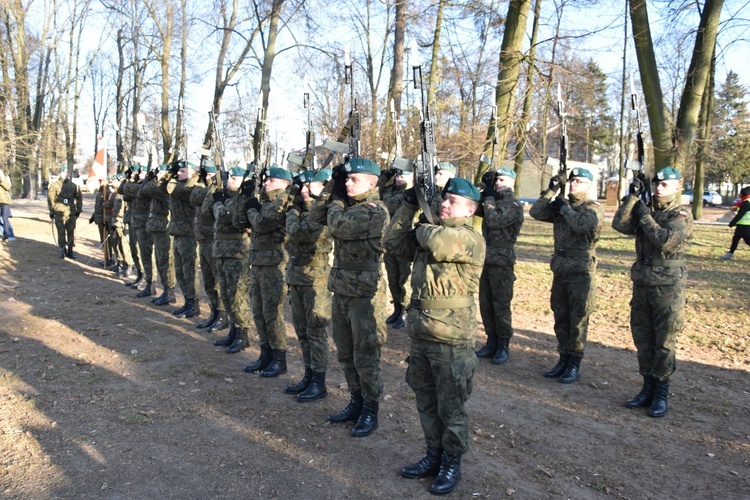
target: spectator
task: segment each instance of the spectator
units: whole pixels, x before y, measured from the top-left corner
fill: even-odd
[[[746,186],[740,192],[740,204],[736,216],[728,223],[729,227],[734,227],[735,229],[730,248],[727,253],[720,257],[721,260],[734,260],[734,253],[742,239],[746,244],[750,245],[750,186]]]
[[[3,170],[0,170],[0,222],[2,223],[3,229],[2,240],[12,242],[16,240],[10,221],[12,200],[11,199],[11,180],[10,175],[6,174]]]

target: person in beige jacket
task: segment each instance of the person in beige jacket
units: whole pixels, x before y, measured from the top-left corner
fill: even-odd
[[[11,210],[10,208],[12,204],[11,193],[11,177],[4,171],[0,169],[0,223],[3,227],[2,238],[3,241],[15,241],[14,233],[10,221]]]

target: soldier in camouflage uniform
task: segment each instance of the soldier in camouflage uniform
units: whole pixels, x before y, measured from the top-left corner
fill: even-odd
[[[331,294],[327,288],[327,279],[330,272],[329,257],[333,247],[333,243],[326,226],[309,218],[309,207],[315,202],[312,195],[319,195],[323,188],[323,183],[330,178],[331,170],[322,170],[316,173],[311,171],[303,172],[299,175],[299,181],[302,185],[299,197],[287,212],[286,227],[288,238],[287,248],[290,258],[290,264],[286,276],[286,282],[289,288],[293,324],[302,350],[305,373],[301,381],[284,389],[286,393],[295,395],[298,402],[308,402],[324,397],[327,392],[325,382],[329,347],[326,329],[331,320]]]
[[[230,328],[227,336],[215,341],[213,345],[226,347],[227,354],[236,354],[248,346],[247,330],[250,325],[250,314],[248,302],[248,269],[247,258],[250,246],[249,230],[244,222],[240,225],[234,225],[238,218],[244,219],[244,206],[254,188],[242,186],[245,169],[234,167],[229,170],[226,193],[215,185],[210,186],[201,208],[202,216],[212,211],[215,221],[214,239],[212,253],[217,265],[220,285],[220,296],[230,320]]]
[[[108,199],[103,205],[107,214],[107,224],[109,229],[110,241],[110,245],[115,263],[116,268],[114,269],[118,275],[130,275],[129,272],[131,264],[129,248],[123,244],[124,230],[123,216],[125,211],[124,202],[119,192],[121,179],[118,174],[111,177],[109,185],[111,192]]]
[[[146,227],[148,222],[150,203],[148,199],[140,195],[142,188],[150,183],[155,182],[155,173],[149,170],[147,166],[141,166],[141,178],[138,183],[134,184],[129,183],[126,187],[126,193],[133,197],[132,227],[136,234],[141,261],[143,268],[143,280],[140,285],[137,283],[130,284],[133,288],[137,288],[143,284],[143,289],[134,295],[137,297],[149,297],[156,294],[156,290],[152,286],[154,274],[153,263],[153,251],[154,243],[152,234],[148,232]]]
[[[158,167],[156,178],[153,182],[147,182],[142,188],[138,196],[149,202],[149,217],[145,228],[152,234],[156,264],[163,289],[163,294],[151,301],[156,305],[161,306],[177,302],[173,291],[176,283],[171,237],[167,231],[169,223],[169,194],[167,190],[167,185],[174,173],[169,171],[167,166],[163,164]]]
[[[109,244],[105,244],[105,240],[107,235],[107,229],[105,225],[104,214],[104,205],[106,193],[108,188],[107,184],[102,184],[97,190],[95,195],[94,210],[89,220],[89,224],[94,223],[97,225],[101,245],[104,249],[105,253],[104,268],[113,264],[111,256]]]
[[[377,186],[380,169],[373,161],[362,158],[355,158],[342,165],[337,166],[321,197],[326,203],[312,207],[310,216],[313,221],[325,221],[334,240],[334,260],[328,282],[328,289],[333,292],[332,309],[332,331],[338,358],[345,376],[351,395],[349,404],[340,413],[327,417],[332,422],[356,421],[352,433],[354,437],[369,436],[378,426],[379,401],[383,391],[381,363],[381,348],[386,339],[385,311],[387,301],[385,275],[382,264],[382,240],[389,218],[387,209],[379,197]]]
[[[209,191],[209,187],[213,182],[217,170],[213,161],[206,161],[203,167],[205,173],[202,179],[199,175],[199,180],[193,189],[190,196],[190,202],[195,208],[195,236],[198,243],[198,250],[200,266],[205,291],[209,300],[210,314],[207,319],[196,324],[196,328],[202,329],[206,328],[208,332],[218,331],[229,327],[229,320],[225,311],[223,303],[220,299],[219,272],[217,265],[217,260],[213,257],[212,248],[214,236],[214,229],[215,219],[212,211],[208,210],[204,213],[201,209]]]
[[[287,260],[283,245],[286,239],[286,211],[290,197],[291,172],[274,165],[268,169],[263,188],[260,193],[260,199],[253,197],[245,203],[245,212],[247,225],[252,227],[249,258],[250,270],[250,292],[252,312],[259,339],[260,355],[256,362],[243,368],[246,373],[259,373],[263,377],[277,377],[287,371],[286,354],[286,334],[283,307],[283,303],[286,292],[286,285],[284,281],[284,270]]]
[[[473,350],[477,328],[474,295],[478,289],[486,252],[484,238],[472,228],[472,217],[479,205],[480,192],[465,179],[455,178],[448,182],[439,214],[439,225],[421,224],[414,230],[412,222],[419,205],[414,190],[407,191],[403,204],[394,217],[385,239],[386,249],[404,258],[414,256],[412,279],[413,294],[407,318],[407,326],[411,342],[406,380],[415,393],[417,407],[427,446],[427,455],[418,462],[401,469],[404,478],[436,477],[429,490],[433,494],[448,494],[455,488],[461,477],[461,457],[469,448],[468,419],[464,406],[472,391],[472,381],[477,361]]]
[[[596,282],[595,277],[597,261],[595,251],[604,219],[603,211],[599,203],[589,198],[589,192],[593,176],[587,169],[573,168],[570,174],[570,188],[569,199],[564,198],[562,194],[551,200],[560,189],[560,179],[556,175],[550,180],[549,187],[530,209],[530,215],[537,220],[554,224],[554,253],[550,264],[553,274],[553,280],[550,300],[555,322],[554,328],[560,356],[556,365],[543,375],[548,378],[557,378],[559,383],[574,383],[580,377],[580,365],[585,349],[589,318],[595,307]]]
[[[683,327],[686,303],[685,288],[687,277],[684,255],[689,251],[693,234],[691,213],[680,205],[680,174],[675,169],[668,167],[660,170],[653,180],[653,213],[639,197],[646,189],[638,178],[631,184],[629,193],[616,213],[612,226],[619,232],[636,237],[636,261],[631,268],[631,278],[633,282],[633,293],[631,303],[630,325],[638,356],[639,372],[644,380],[641,392],[625,403],[628,408],[649,407],[648,416],[661,417],[667,413],[670,378],[675,370],[675,349],[676,339]]]
[[[124,202],[123,229],[123,234],[127,236],[129,253],[132,265],[124,276],[129,277],[135,276],[135,280],[125,284],[131,287],[133,283],[139,283],[142,278],[142,269],[138,253],[137,238],[132,225],[132,220],[133,206],[134,202],[133,197],[126,193],[126,189],[127,185],[136,181],[138,174],[134,172],[132,167],[127,170],[118,188],[118,192],[121,196]]]
[[[197,244],[195,236],[195,209],[190,200],[191,194],[198,182],[195,167],[191,162],[179,161],[176,182],[173,182],[169,200],[171,217],[167,232],[173,239],[173,250],[175,274],[176,280],[184,296],[184,305],[171,313],[177,317],[192,318],[201,315],[199,300],[197,294],[198,282],[196,270],[197,256]]]
[[[514,192],[516,173],[512,170],[502,167],[499,171],[490,171],[484,180],[486,187],[482,195],[483,200],[481,210],[483,219],[482,230],[487,246],[486,259],[482,273],[479,290],[480,311],[488,342],[475,354],[481,358],[490,358],[493,364],[503,364],[509,360],[509,343],[513,335],[511,306],[515,279],[514,267],[516,259],[514,247],[524,219],[523,207]]]
[[[384,260],[392,302],[394,306],[394,312],[386,320],[386,324],[391,324],[394,329],[400,329],[405,327],[405,308],[411,295],[408,282],[411,271],[411,260],[399,258],[390,252],[385,252]],[[401,206],[405,191],[413,186],[413,171],[392,168],[384,172],[381,178],[385,180],[385,184],[381,192],[381,197],[389,211],[389,215],[393,217],[397,209]]]
[[[60,258],[67,258],[76,259],[72,249],[75,245],[75,233],[76,221],[82,210],[83,197],[80,188],[68,178],[68,168],[62,167],[59,173],[59,179],[49,186],[47,199],[50,218],[54,220],[56,226]]]

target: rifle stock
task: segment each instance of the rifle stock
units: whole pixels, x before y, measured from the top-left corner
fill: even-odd
[[[557,110],[561,125],[561,131],[559,149],[560,163],[558,172],[558,176],[560,180],[560,192],[558,196],[564,198],[567,181],[567,131],[565,119],[567,115],[564,108],[564,102],[562,98],[562,92],[560,83],[558,83],[557,92]]]
[[[436,195],[435,172],[437,165],[437,157],[435,139],[434,124],[431,119],[431,114],[428,100],[425,95],[421,66],[413,66],[414,87],[420,91],[421,105],[420,113],[421,117],[420,127],[421,143],[420,159],[416,161],[415,185],[418,202],[425,216],[430,224],[435,224],[439,221],[431,206]]]

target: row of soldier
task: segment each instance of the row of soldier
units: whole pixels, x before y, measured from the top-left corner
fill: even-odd
[[[440,220],[434,225],[421,216],[412,172],[396,169],[382,170],[372,161],[356,157],[330,171],[292,173],[276,166],[270,167],[261,187],[242,168],[231,168],[225,186],[218,185],[216,167],[208,164],[199,173],[191,163],[179,162],[150,172],[143,169],[128,179],[116,180],[103,208],[110,211],[113,243],[125,273],[137,273],[127,284],[139,290],[135,297],[151,297],[156,306],[175,303],[174,283],[179,284],[185,303],[172,313],[186,319],[200,315],[196,261],[200,268],[211,314],[195,326],[212,332],[228,329],[227,335],[213,342],[231,354],[247,349],[251,313],[259,339],[259,357],[243,371],[275,378],[287,371],[283,301],[288,289],[294,328],[303,353],[304,377],[284,390],[302,403],[325,397],[329,347],[326,329],[330,322],[337,355],[350,392],[350,402],[340,413],[327,417],[332,422],[353,422],[352,436],[364,438],[376,430],[383,385],[380,356],[388,322],[395,328],[407,327],[411,342],[406,379],[414,391],[427,448],[425,457],[400,471],[405,478],[437,477],[430,487],[431,494],[450,493],[461,480],[461,457],[470,445],[465,403],[470,395],[477,358],[489,358],[494,365],[508,362],[513,331],[511,315],[516,256],[514,248],[524,220],[523,207],[514,194],[516,174],[507,168],[486,173],[479,188],[458,177],[452,163],[439,163],[434,180],[441,195],[432,205]],[[691,244],[691,216],[679,206],[679,172],[666,167],[654,179],[653,211],[641,198],[645,187],[636,179],[612,223],[617,231],[636,236],[637,259],[631,271],[634,283],[631,325],[644,384],[640,393],[625,404],[630,408],[647,407],[650,417],[666,414],[669,380],[675,368],[674,341],[683,321],[685,267],[682,257]],[[596,246],[604,219],[602,207],[588,196],[593,175],[581,168],[571,170],[567,199],[556,176],[529,211],[533,218],[554,224],[553,283],[550,297],[560,360],[544,376],[569,384],[579,379],[589,320],[595,304]],[[488,342],[474,352],[477,331],[475,293]],[[152,247],[163,292],[157,296],[152,264]],[[482,216],[482,235],[472,229],[472,217]],[[61,240],[62,254],[72,253],[72,240]],[[394,310],[388,317],[386,289],[390,290]],[[50,215],[64,219],[50,198]],[[119,245],[129,226],[130,245]],[[82,209],[74,203],[67,212],[77,216]],[[49,195],[61,198],[56,185]]]

